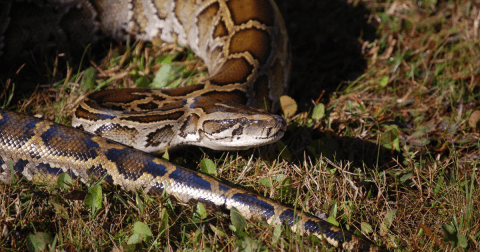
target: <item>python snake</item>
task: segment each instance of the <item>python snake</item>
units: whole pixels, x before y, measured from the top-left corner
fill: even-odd
[[[288,39],[282,18],[273,0],[230,0],[186,1],[182,0],[146,1],[89,1],[75,0],[61,15],[68,15],[69,11],[80,9],[92,26],[92,34],[99,30],[114,38],[122,40],[131,35],[144,40],[159,38],[168,43],[177,43],[188,47],[206,62],[210,75],[208,79],[195,85],[167,90],[133,89],[105,90],[91,94],[76,110],[73,125],[91,133],[5,110],[0,110],[0,180],[9,182],[11,177],[11,163],[15,172],[31,180],[43,180],[45,174],[49,175],[70,172],[86,183],[91,177],[99,178],[128,190],[142,189],[150,193],[160,193],[164,191],[183,202],[198,201],[229,210],[235,207],[246,219],[263,219],[272,225],[287,224],[293,231],[308,235],[312,234],[346,250],[353,251],[379,251],[380,249],[368,241],[341,230],[322,219],[300,212],[239,188],[224,184],[206,175],[177,166],[146,153],[175,148],[184,145],[197,145],[214,149],[235,150],[271,143],[282,137],[286,127],[285,119],[251,107],[265,107],[272,112],[276,110],[278,97],[285,93],[289,77],[290,60]],[[8,58],[9,36],[5,36],[2,45]],[[2,24],[0,31],[9,34],[8,25]],[[135,150],[117,142],[133,146]],[[57,0],[46,3],[58,4]],[[11,8],[11,1],[5,6]]]

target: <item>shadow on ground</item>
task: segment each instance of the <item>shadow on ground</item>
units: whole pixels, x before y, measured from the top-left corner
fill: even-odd
[[[291,43],[293,58],[289,93],[297,102],[301,110],[312,106],[311,100],[316,100],[325,89],[325,93],[321,102],[328,103],[329,94],[337,89],[341,83],[354,80],[363,73],[367,65],[361,53],[361,41],[374,41],[376,37],[376,28],[367,21],[371,13],[362,5],[353,6],[343,1],[299,1],[277,0],[278,5],[284,17]]]
[[[332,92],[342,89],[342,85],[354,80],[364,73],[367,63],[362,54],[362,41],[373,41],[377,38],[374,20],[368,20],[373,15],[361,4],[354,6],[344,1],[298,1],[276,0],[279,8],[283,14],[291,42],[293,58],[289,94],[297,103],[300,111],[307,111],[313,108],[314,100],[328,105]],[[303,160],[304,152],[309,154],[308,147],[314,145],[323,145],[323,154],[338,161],[340,160],[352,162],[354,167],[363,167],[385,169],[394,165],[392,160],[398,158],[397,154],[375,143],[358,138],[346,137],[338,137],[331,133],[293,127],[283,139],[298,158]]]

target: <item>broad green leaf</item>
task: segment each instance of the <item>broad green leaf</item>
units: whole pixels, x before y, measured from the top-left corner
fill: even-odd
[[[95,214],[102,206],[102,201],[103,199],[102,194],[102,190],[100,185],[96,185],[92,187],[91,187],[88,192],[85,198],[85,203],[88,207],[92,209],[92,213]]]
[[[166,150],[165,151],[162,156],[162,158],[168,161],[169,161],[169,154],[168,149]]]
[[[468,244],[467,240],[465,235],[459,233],[458,235],[457,233],[458,246],[462,247],[463,248],[467,248]]]
[[[206,218],[207,216],[207,214],[205,206],[200,202],[199,202],[194,206],[193,219],[194,221],[198,222]]]
[[[161,56],[156,58],[155,60],[156,64],[167,64],[172,63],[172,57],[169,55],[161,55]]]
[[[279,185],[279,192],[282,197],[290,196],[291,193],[293,189],[292,190],[293,179],[290,177],[286,177]]]
[[[381,87],[386,87],[388,84],[389,77],[387,76],[383,76],[383,77],[379,79],[379,83]]]
[[[164,63],[166,64],[163,64],[155,75],[154,79],[150,85],[151,88],[160,88],[171,87],[169,88],[177,87],[182,81],[182,80],[178,78],[181,77],[181,74],[184,68],[184,66],[180,66],[172,65],[168,63]]]
[[[468,244],[466,237],[464,234],[459,233],[455,227],[455,225],[444,224],[443,223],[442,228],[444,232],[444,241],[446,241],[450,242],[453,247],[455,248],[459,246],[463,248],[467,248]]]
[[[216,169],[215,165],[213,161],[207,158],[205,158],[201,160],[200,164],[200,168],[201,172],[211,175],[216,175]]]
[[[243,216],[241,216],[241,215],[236,208],[232,208],[230,213],[232,224],[235,228],[235,232],[243,231],[246,228],[247,224],[247,223]]]
[[[444,232],[444,241],[448,241],[449,242],[455,247],[456,247],[458,240],[457,233],[455,227],[452,225],[444,224],[443,223],[442,228]]]
[[[333,225],[335,226],[339,226],[338,220],[337,222],[334,217],[330,216],[327,218],[327,222],[328,222]]]
[[[258,250],[260,246],[257,241],[247,236],[246,238],[245,236],[241,243],[241,248],[242,246],[243,251],[247,252],[251,252],[256,251]]]
[[[334,218],[338,217],[337,216],[338,209],[338,205],[339,204],[335,203],[332,208],[329,215],[333,217]]]
[[[13,167],[13,162],[14,161],[10,160],[10,165],[11,179],[11,183],[14,184],[16,183],[15,176],[15,171]]]
[[[400,151],[399,139],[399,135],[398,128],[394,125],[392,126],[388,126],[386,131],[382,134],[380,141],[380,144],[384,147],[388,149],[397,150],[395,151]]]
[[[276,225],[273,232],[272,243],[274,246],[277,243],[279,239],[282,232],[282,225]]]
[[[363,232],[368,234],[373,233],[373,231],[372,227],[369,223],[363,222],[361,222],[361,229]]]
[[[162,65],[155,75],[155,76],[151,84],[151,87],[157,89],[167,87],[170,78],[173,74],[173,68],[170,63],[166,63]]]
[[[397,210],[391,210],[386,213],[384,220],[380,226],[380,235],[382,236],[386,236],[389,230],[390,225],[392,224],[396,214]]]
[[[135,191],[136,204],[137,208],[141,211],[139,212],[143,212],[144,210],[144,206],[141,198],[138,193],[138,191]]]
[[[151,82],[152,81],[148,78],[144,76],[143,76],[139,77],[139,78],[135,80],[135,83],[137,88],[147,88]]]
[[[260,180],[259,178],[258,183],[267,187],[271,187],[273,186],[272,179],[270,178],[263,178],[261,179]]]
[[[45,250],[46,245],[50,244],[52,243],[54,239],[53,238],[50,234],[41,232],[36,232],[38,233],[28,235],[26,243],[27,247],[30,252],[40,252]]]
[[[224,230],[217,226],[215,226],[210,223],[209,222],[209,226],[215,234],[219,237],[223,238],[227,238],[227,236]]]
[[[68,173],[63,173],[58,177],[57,182],[57,186],[60,188],[70,189],[70,188],[72,184],[72,179],[69,175]]]
[[[159,228],[160,232],[164,232],[169,226],[168,227],[169,216],[165,207],[163,207],[161,213],[161,221],[160,226]]]
[[[142,240],[142,235],[138,233],[135,233],[128,239],[127,244],[137,244],[141,242]]]
[[[69,216],[67,211],[64,207],[63,205],[53,202],[51,202],[54,207],[56,214],[60,216],[66,220],[69,220]]]
[[[152,239],[153,235],[149,227],[145,223],[141,222],[135,222],[132,230],[134,234],[138,234],[141,235],[141,239],[146,240]]]
[[[91,90],[95,90],[96,71],[94,67],[92,66],[90,67],[84,71],[84,76],[83,80],[82,91],[87,89]]]
[[[317,120],[321,120],[325,115],[325,108],[324,104],[320,103],[318,104],[317,104],[313,110],[312,117],[312,119]]]
[[[141,243],[133,243],[137,238],[138,234],[134,234],[136,235],[132,235],[127,242],[127,244],[125,244],[121,247],[123,247],[123,252],[131,252],[142,251],[143,247]],[[128,242],[132,242],[132,244],[128,244]],[[134,236],[136,237],[133,237]],[[131,239],[133,240],[130,240]]]
[[[405,174],[401,177],[400,178],[401,183],[405,183],[409,178],[413,176],[413,175],[412,173],[409,173]]]

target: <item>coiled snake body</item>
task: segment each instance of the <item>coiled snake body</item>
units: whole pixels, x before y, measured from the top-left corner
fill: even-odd
[[[196,145],[217,149],[236,150],[265,144],[278,140],[287,128],[283,118],[241,104],[275,110],[277,101],[287,88],[290,61],[287,35],[282,19],[273,0],[232,0],[186,1],[182,0],[146,1],[91,1],[73,1],[76,7],[90,14],[93,30],[101,29],[104,33],[122,40],[129,34],[148,40],[158,38],[170,43],[176,42],[189,47],[204,60],[209,70],[210,76],[206,81],[192,86],[167,90],[131,89],[107,90],[94,93],[81,103],[75,114],[73,125],[95,134],[0,109],[0,180],[7,182],[11,179],[11,163],[15,172],[29,179],[42,179],[43,174],[57,174],[70,171],[86,183],[92,176],[120,186],[127,190],[143,189],[151,193],[165,192],[184,202],[199,201],[229,210],[234,207],[246,218],[264,219],[271,225],[286,223],[294,231],[304,234],[312,234],[346,250],[365,251],[378,251],[378,247],[316,217],[302,213],[241,189],[224,184],[210,177],[172,164],[144,152],[155,152],[184,145]],[[0,31],[8,30],[8,25],[0,25]],[[132,146],[137,150],[122,145],[117,142]],[[9,48],[7,36],[5,48]],[[10,9],[10,3],[5,4]]]

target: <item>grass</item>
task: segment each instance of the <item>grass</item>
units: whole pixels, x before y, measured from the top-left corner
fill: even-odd
[[[478,29],[479,7],[467,1],[440,1],[430,0],[413,3],[409,1],[337,1],[278,1],[289,30],[293,55],[291,87],[288,95],[293,98],[298,109],[290,115],[288,132],[280,143],[253,150],[226,153],[191,148],[168,154],[171,161],[192,169],[199,169],[201,160],[208,158],[216,164],[216,177],[238,184],[262,195],[318,215],[325,214],[348,230],[361,230],[366,237],[377,244],[396,251],[477,251],[480,247],[479,155],[480,148],[479,121],[480,53]],[[245,232],[239,232],[243,222],[233,215],[194,205],[183,205],[167,197],[145,195],[140,192],[120,192],[119,188],[102,188],[100,208],[93,209],[84,200],[87,195],[93,195],[91,188],[76,181],[68,188],[50,184],[34,183],[19,178],[11,185],[0,184],[0,245],[5,251],[26,250],[29,235],[57,244],[57,249],[100,250],[239,250],[246,248],[265,250],[330,250],[326,243],[298,236],[287,229],[270,227],[263,222],[249,221]],[[160,48],[155,41],[150,44],[138,44],[130,50],[121,46],[115,48],[96,69],[96,76],[89,70],[79,72],[52,64],[37,88],[32,88],[23,98],[18,90],[23,84],[21,76],[24,72],[6,78],[4,91],[0,98],[9,109],[43,115],[47,119],[69,125],[75,106],[87,93],[100,88],[141,86],[155,79],[155,71],[165,71],[179,77],[172,80],[157,78],[158,85],[173,85],[197,81],[205,76],[205,67],[187,50],[173,46]],[[129,239],[146,238],[140,245],[129,245]],[[147,224],[150,235],[142,225]],[[16,95],[8,102],[13,91]]]

